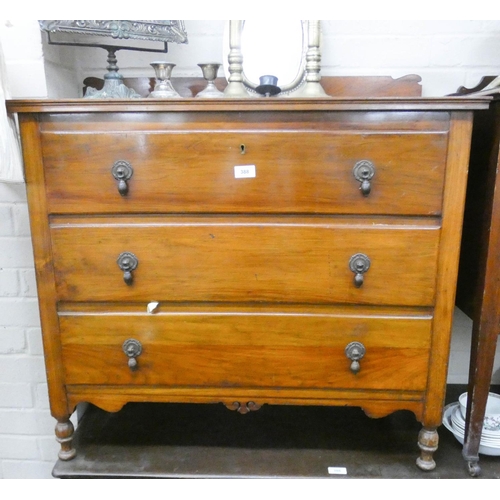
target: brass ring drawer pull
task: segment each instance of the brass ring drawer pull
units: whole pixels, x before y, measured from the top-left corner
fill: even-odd
[[[132,253],[128,252],[124,252],[119,255],[117,262],[120,269],[124,272],[123,277],[125,283],[130,286],[133,282],[133,278],[132,271],[136,269],[138,265],[138,260],[136,256]]]
[[[112,174],[114,178],[118,181],[118,190],[121,196],[125,196],[128,194],[129,188],[127,181],[132,177],[133,173],[133,169],[130,163],[126,161],[122,160],[117,160],[113,165],[112,170]]]
[[[361,160],[356,163],[353,168],[353,174],[356,180],[361,183],[360,188],[361,191],[364,196],[368,196],[371,191],[371,180],[375,174],[375,168],[372,162],[365,160]]]
[[[349,265],[350,270],[355,274],[354,279],[354,284],[356,288],[360,288],[364,282],[364,273],[366,273],[370,267],[371,262],[368,256],[362,253],[357,253],[350,258]]]
[[[351,342],[346,346],[345,351],[346,356],[351,362],[350,369],[353,374],[357,374],[360,370],[360,365],[359,361],[363,358],[366,352],[366,348],[362,343],[358,342]]]
[[[138,363],[136,358],[142,353],[142,344],[138,340],[134,339],[128,339],[123,343],[122,348],[124,352],[128,358],[128,365],[131,371],[138,369],[137,368]]]

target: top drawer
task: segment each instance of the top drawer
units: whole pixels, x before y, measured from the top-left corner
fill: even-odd
[[[448,134],[444,131],[368,131],[316,130],[312,129],[254,130],[250,127],[246,130],[126,130],[110,132],[80,131],[47,131],[42,133],[43,155],[49,209],[51,213],[308,213],[435,215],[440,214]],[[125,163],[132,167],[132,176],[122,184],[123,194],[118,189],[119,182],[112,174],[113,166]],[[255,177],[237,177],[234,167],[250,165],[255,167]],[[369,195],[361,191],[362,177],[370,170],[373,166],[373,177],[368,181]],[[354,170],[359,161],[370,167],[357,180]]]

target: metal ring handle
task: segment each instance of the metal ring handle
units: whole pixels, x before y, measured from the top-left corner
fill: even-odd
[[[361,191],[364,196],[368,196],[371,191],[371,180],[375,174],[375,168],[372,162],[368,160],[361,160],[356,163],[353,168],[353,174],[356,180],[361,183],[360,188]]]
[[[127,181],[132,177],[133,173],[133,169],[130,163],[124,160],[119,160],[114,163],[111,171],[113,176],[118,182],[118,190],[121,196],[125,196],[128,194],[129,188]]]
[[[122,252],[117,259],[117,263],[120,269],[124,272],[123,277],[125,283],[130,286],[133,282],[133,278],[132,271],[136,269],[138,265],[138,259],[133,253],[129,252]]]
[[[354,279],[354,284],[356,288],[360,288],[364,282],[364,274],[369,270],[371,263],[369,257],[365,254],[361,253],[357,253],[350,258],[349,265],[350,270],[355,274]]]
[[[361,367],[359,362],[364,356],[366,352],[366,348],[362,343],[358,342],[351,342],[346,346],[345,351],[346,356],[351,362],[350,369],[353,374],[357,374],[360,370]]]
[[[123,351],[129,359],[128,360],[128,364],[129,368],[133,371],[137,369],[138,364],[136,359],[142,352],[142,344],[138,340],[134,339],[127,339],[122,346]]]

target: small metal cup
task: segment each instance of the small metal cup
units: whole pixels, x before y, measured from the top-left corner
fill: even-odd
[[[157,82],[153,90],[148,97],[155,98],[177,98],[181,96],[174,89],[170,80],[172,71],[175,66],[175,64],[162,61],[156,61],[149,64],[154,68]]]
[[[221,65],[218,63],[201,63],[197,65],[201,68],[203,75],[204,79],[207,80],[207,86],[195,96],[197,97],[204,98],[218,98],[223,97],[223,93],[217,89],[214,82],[217,77],[218,71]]]

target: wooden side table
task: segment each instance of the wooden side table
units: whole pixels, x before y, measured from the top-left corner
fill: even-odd
[[[500,141],[500,94],[495,96],[489,110],[482,110],[475,113],[462,243],[456,304],[473,319],[465,439],[463,449],[463,457],[467,462],[470,474],[475,477],[481,473],[478,454],[487,399],[491,381],[500,321],[500,177],[497,172],[500,167],[499,145]],[[485,77],[478,86],[473,89],[460,88],[458,94],[468,94],[484,89],[495,77]]]

